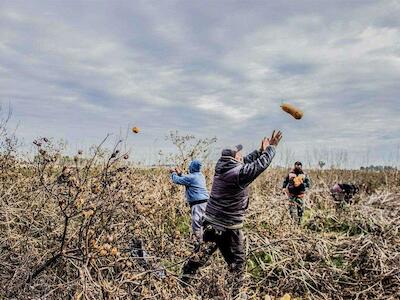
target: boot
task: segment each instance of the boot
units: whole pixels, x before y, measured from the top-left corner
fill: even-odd
[[[187,287],[190,286],[190,280],[191,282],[197,272],[197,270],[201,267],[201,263],[191,258],[184,264],[182,274],[180,278],[181,281],[180,282],[183,287]]]
[[[231,270],[228,276],[228,281],[227,279],[229,289],[230,291],[231,299],[239,300],[240,299],[247,299],[247,295],[243,290],[242,292],[242,288],[244,284],[244,271],[243,267],[239,267],[241,268],[231,268]]]

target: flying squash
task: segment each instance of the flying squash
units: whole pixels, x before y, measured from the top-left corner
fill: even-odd
[[[132,130],[132,132],[136,134],[140,132],[140,128],[138,127],[133,127]]]
[[[290,104],[286,103],[285,103],[281,105],[281,108],[286,112],[293,116],[294,118],[299,120],[300,119],[303,117],[303,111],[302,111],[299,109]]]

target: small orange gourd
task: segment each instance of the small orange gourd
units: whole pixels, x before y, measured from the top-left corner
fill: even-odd
[[[281,105],[282,110],[283,110],[291,115],[296,119],[301,119],[303,116],[303,111],[302,111],[294,106],[290,104],[286,103],[285,103]]]
[[[136,134],[140,132],[140,128],[138,127],[133,127],[132,130],[132,132]]]

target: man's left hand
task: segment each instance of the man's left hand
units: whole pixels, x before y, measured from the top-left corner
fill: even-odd
[[[260,151],[261,153],[265,151],[266,149],[270,144],[270,142],[268,138],[264,137],[261,142]]]

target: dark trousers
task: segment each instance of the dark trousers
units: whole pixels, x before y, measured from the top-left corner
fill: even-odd
[[[300,225],[304,212],[304,201],[302,198],[295,196],[290,196],[289,201],[289,211],[290,215],[295,222],[295,223]]]
[[[203,242],[197,250],[188,260],[185,264],[183,268],[182,280],[187,283],[189,282],[192,276],[196,274],[198,269],[206,264],[209,259],[218,248],[227,264],[231,275],[228,279],[228,284],[232,286],[232,293],[233,295],[237,294],[243,284],[243,278],[245,266],[244,237],[241,229],[217,229],[212,225],[210,223],[204,222],[203,227]]]

